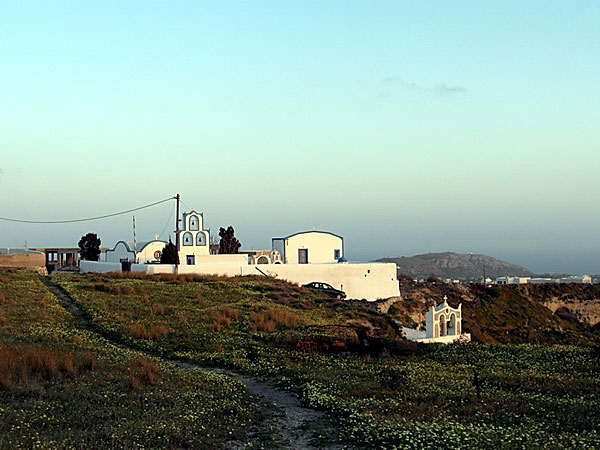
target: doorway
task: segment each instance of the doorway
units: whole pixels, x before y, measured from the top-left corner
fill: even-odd
[[[298,249],[298,264],[308,264],[308,249]]]

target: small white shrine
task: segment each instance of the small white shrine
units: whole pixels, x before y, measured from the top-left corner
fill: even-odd
[[[426,313],[426,329],[425,333],[410,329],[405,329],[407,339],[425,343],[451,343],[457,341],[464,342],[468,342],[472,339],[470,333],[462,333],[462,303],[456,308],[451,307],[447,302],[447,296],[444,296],[444,301],[437,306],[433,306]]]

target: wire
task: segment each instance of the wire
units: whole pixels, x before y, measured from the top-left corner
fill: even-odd
[[[177,197],[171,197],[166,199],[142,206],[124,211],[94,217],[78,219],[67,220],[51,221],[39,221],[16,219],[12,218],[0,217],[0,219],[5,221],[22,223],[43,224],[57,224],[72,223],[89,221],[102,219],[116,216],[125,214],[147,208],[175,199]]]
[[[165,222],[165,226],[159,236],[159,239],[162,238],[162,237],[166,230],[168,226],[171,221],[172,216],[174,211],[175,205],[174,203],[170,213],[166,223]]]
[[[194,210],[193,208],[188,205],[182,200],[180,200],[183,206],[189,210],[190,211]]]

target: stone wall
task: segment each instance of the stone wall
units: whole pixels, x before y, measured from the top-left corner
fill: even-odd
[[[45,255],[42,253],[16,253],[18,254],[0,255],[0,267],[19,268],[34,271],[44,275],[48,273],[45,266]]]

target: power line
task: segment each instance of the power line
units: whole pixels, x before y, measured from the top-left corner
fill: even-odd
[[[0,217],[0,220],[22,223],[39,224],[57,224],[72,223],[90,221],[102,219],[112,217],[129,213],[154,206],[175,199],[175,197],[171,197],[166,199],[149,204],[124,211],[93,217],[87,218],[66,220],[52,221],[38,221],[28,220]]]
[[[165,226],[159,236],[159,239],[162,238],[162,237],[167,229],[168,226],[171,221],[172,216],[176,205],[174,203],[166,223],[165,222]]]

